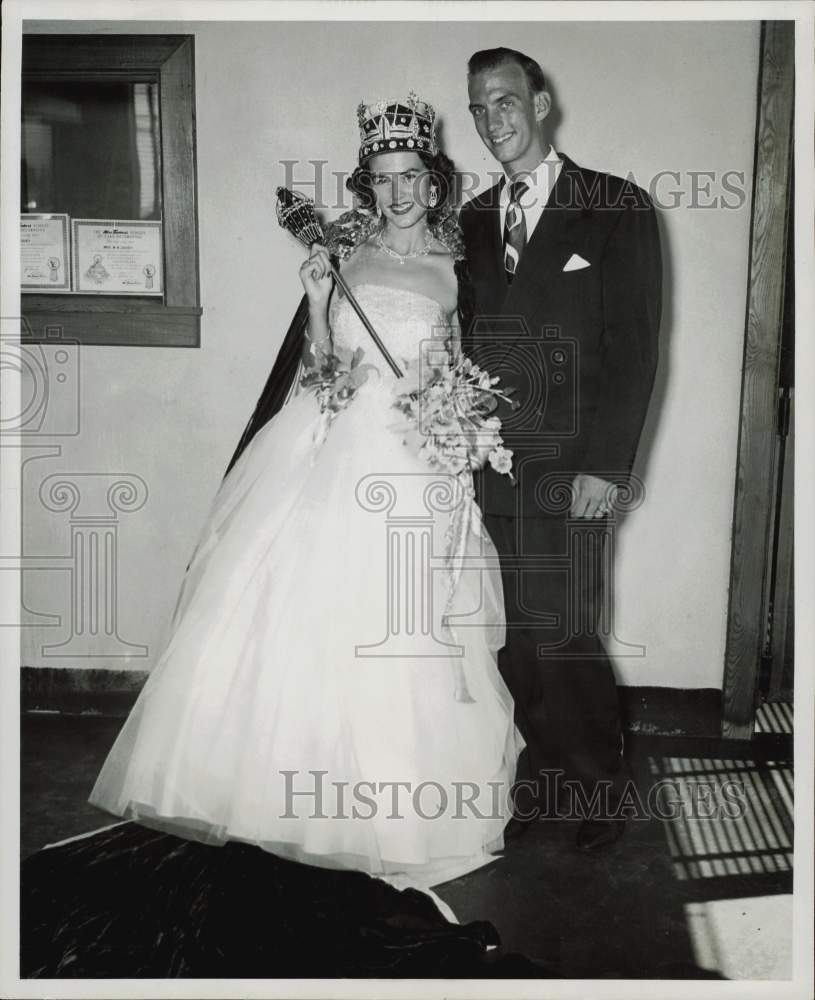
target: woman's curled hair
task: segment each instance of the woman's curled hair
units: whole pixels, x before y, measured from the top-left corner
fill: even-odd
[[[447,155],[440,151],[434,155],[416,150],[417,154],[431,175],[431,183],[437,193],[437,204],[428,210],[428,222],[431,226],[445,216],[449,211],[449,203],[454,199],[455,183],[455,168],[453,162]],[[371,170],[364,164],[357,167],[346,183],[346,188],[356,196],[358,208],[370,210],[374,208],[376,201],[371,180]]]

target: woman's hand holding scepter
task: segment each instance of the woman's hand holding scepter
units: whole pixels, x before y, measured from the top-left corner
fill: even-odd
[[[310,258],[301,266],[301,277],[308,296],[312,317],[319,313],[324,319],[317,318],[311,333],[315,341],[328,338],[327,305],[331,290],[331,276],[340,285],[346,297],[396,377],[403,378],[403,373],[386,348],[336,267],[332,263],[326,249],[322,243],[324,235],[310,200],[280,186],[277,190],[277,204],[276,208],[279,224],[293,234],[301,243],[312,251]]]
[[[309,258],[301,265],[300,276],[309,302],[309,352],[316,357],[318,352],[325,352],[325,347],[330,341],[330,329],[327,315],[330,296],[334,281],[334,272],[328,252],[322,244],[315,242],[312,246]]]

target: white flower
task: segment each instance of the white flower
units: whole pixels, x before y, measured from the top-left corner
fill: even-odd
[[[511,472],[513,451],[499,446],[490,452],[489,457],[489,461],[492,468],[497,472],[501,474],[507,474]]]
[[[445,454],[440,464],[448,473],[457,474],[467,467],[467,458],[466,454],[463,455],[456,451]]]

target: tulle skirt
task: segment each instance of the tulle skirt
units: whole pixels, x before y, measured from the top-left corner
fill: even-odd
[[[246,841],[283,857],[318,866],[355,869],[421,886],[438,884],[486,863],[503,845],[503,829],[510,815],[509,791],[522,742],[513,722],[513,703],[495,665],[504,637],[503,601],[496,553],[459,478],[433,474],[404,442],[392,404],[392,379],[381,376],[364,385],[326,431],[313,395],[301,391],[255,436],[217,492],[181,589],[167,644],[98,775],[89,801],[110,813],[207,843]]]

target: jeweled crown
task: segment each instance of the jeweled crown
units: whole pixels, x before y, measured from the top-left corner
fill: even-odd
[[[360,141],[359,162],[376,153],[398,150],[410,150],[423,151],[435,156],[438,150],[434,129],[435,111],[432,106],[418,99],[414,92],[410,92],[404,100],[392,101],[381,101],[368,105],[361,103],[358,107],[358,118],[360,130]]]

